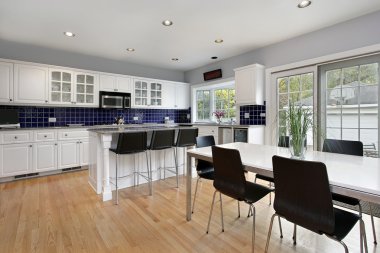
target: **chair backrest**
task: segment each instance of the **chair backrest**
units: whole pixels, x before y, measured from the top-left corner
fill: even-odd
[[[215,146],[212,146],[212,152],[214,168],[214,180],[213,184],[216,189],[225,195],[229,196],[236,199],[240,200],[244,199],[245,192],[246,186],[246,181],[244,173],[244,168],[242,164],[240,154],[238,150],[232,149],[228,149]]]
[[[117,154],[123,154],[134,153],[143,152],[147,150],[147,132],[131,132],[127,133],[120,133],[118,139],[116,150]]]
[[[278,145],[280,147],[287,147],[288,149],[289,145],[289,136],[279,136],[279,140]]]
[[[198,136],[196,139],[196,147],[199,148],[211,146],[214,146],[215,144],[214,136],[212,135],[208,135],[210,136]]]
[[[152,138],[150,144],[150,149],[153,150],[160,150],[170,148],[174,146],[175,132],[175,130],[174,129],[170,129],[168,130],[154,130],[152,134]]]
[[[198,128],[180,128],[178,132],[176,144],[177,147],[182,147],[195,146],[196,144],[196,139],[198,135]]]
[[[350,155],[363,156],[363,143],[359,141],[342,140],[334,139],[325,139],[323,144],[323,148],[322,151],[325,152],[336,153]]]
[[[273,164],[274,181],[276,186],[275,193],[274,208],[277,214],[281,215],[291,222],[318,233],[324,233],[333,234],[335,226],[335,219],[331,193],[329,183],[327,172],[325,164],[318,162],[291,159],[277,156],[273,156],[272,160]]]
[[[211,146],[214,146],[215,144],[214,136],[210,135],[208,136],[200,136],[196,138],[196,147],[199,148]],[[213,163],[206,161],[202,160],[198,160],[196,168],[197,171],[208,170],[211,168],[213,168]]]

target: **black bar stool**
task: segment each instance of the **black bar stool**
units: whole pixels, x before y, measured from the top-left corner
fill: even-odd
[[[183,165],[183,172],[185,175],[185,168],[184,166],[185,162],[179,166],[178,162],[178,150],[179,148],[183,148],[184,152],[184,159],[185,161],[186,153],[186,148],[196,146],[196,139],[198,136],[198,128],[180,128],[178,131],[176,143],[176,148],[177,160],[176,165],[177,163],[177,173],[178,171],[178,167]],[[178,181],[177,184],[178,186]]]
[[[133,175],[136,176],[135,167],[132,174],[126,175],[119,177],[118,174],[118,161],[119,155],[133,155],[144,152],[146,156],[146,159],[148,175],[150,186],[150,196],[152,193],[151,178],[149,175],[151,175],[150,168],[148,163],[147,146],[147,132],[131,132],[127,133],[120,133],[118,138],[117,147],[115,148],[111,148],[110,151],[116,154],[116,175],[115,179],[116,193],[116,204],[118,204],[118,179]],[[136,178],[134,178],[134,182],[136,182]],[[134,158],[135,160],[135,155]]]
[[[160,179],[161,177],[161,170],[164,169],[164,177],[165,175],[165,171],[167,170],[171,172],[176,174],[177,180],[177,188],[178,186],[178,173],[177,166],[176,149],[174,145],[175,135],[175,131],[174,129],[171,129],[167,130],[155,130],[153,131],[151,141],[148,149],[150,150],[149,155],[150,153],[150,169],[152,165],[152,157],[151,152],[160,150],[164,151],[164,168],[160,167],[158,168],[160,175]],[[167,150],[169,149],[173,150],[174,160],[175,166],[173,167],[166,167],[166,150]],[[170,170],[172,168],[176,168],[176,171]]]

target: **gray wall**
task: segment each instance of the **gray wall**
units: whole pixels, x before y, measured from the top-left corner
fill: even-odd
[[[0,39],[0,58],[41,63],[62,66],[97,71],[107,72],[119,74],[133,75],[137,76],[154,78],[175,81],[184,81],[184,72],[141,65],[127,62],[119,61],[93,56],[53,49],[7,41]]]
[[[203,72],[221,68],[223,72],[223,78],[233,77],[234,73],[233,69],[255,63],[259,63],[269,67],[273,67],[313,58],[380,43],[380,35],[379,31],[380,17],[380,12],[376,12],[326,28],[262,48],[240,55],[192,70],[185,72],[185,81],[195,85],[203,82]]]

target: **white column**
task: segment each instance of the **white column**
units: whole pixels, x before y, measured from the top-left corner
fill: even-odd
[[[110,174],[110,165],[109,154],[109,150],[111,146],[112,136],[111,134],[103,134],[101,135],[101,139],[103,150],[103,189],[102,193],[103,197],[103,201],[107,201],[112,199],[112,192],[110,184],[110,178],[109,180]]]

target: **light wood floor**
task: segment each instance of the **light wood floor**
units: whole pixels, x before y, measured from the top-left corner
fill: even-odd
[[[120,191],[120,203],[117,207],[110,201],[103,203],[87,183],[87,170],[69,173],[0,184],[0,252],[66,252],[233,252],[251,252],[251,239],[252,219],[245,216],[248,209],[246,205],[242,204],[242,217],[237,219],[237,202],[225,197],[223,198],[224,210],[225,232],[221,233],[219,205],[216,205],[209,235],[205,233],[213,190],[212,183],[204,181],[201,185],[192,222],[185,221],[185,182],[183,177],[179,189],[175,188],[174,178],[155,182],[153,196],[147,196],[147,186],[145,185]],[[279,239],[278,224],[274,226],[269,252],[343,252],[341,246],[327,238],[302,229],[298,230],[298,246],[292,246],[292,225],[284,220],[284,239]],[[263,252],[270,220],[273,210],[268,204],[268,197],[256,204],[256,252]],[[357,226],[345,240],[351,252],[359,252],[359,232]],[[374,248],[369,220],[367,215],[365,219],[367,230],[369,252],[380,252],[380,247]],[[380,222],[376,218],[376,227],[380,232]]]

